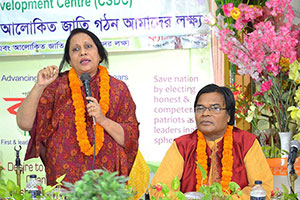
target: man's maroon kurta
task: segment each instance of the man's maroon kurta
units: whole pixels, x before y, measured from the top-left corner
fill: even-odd
[[[185,135],[175,139],[178,149],[184,160],[184,169],[181,180],[181,190],[183,193],[192,191],[196,191],[197,180],[196,179],[195,172],[197,165],[195,161],[197,155],[196,151],[197,147],[197,129],[193,133]],[[233,157],[233,172],[232,181],[237,183],[242,189],[249,184],[248,182],[246,170],[244,162],[244,158],[248,151],[254,143],[256,136],[252,134],[234,127],[233,132],[233,151],[232,149]],[[219,163],[218,162],[220,177],[222,177],[222,171],[221,167],[222,167],[221,161],[223,148],[223,144],[224,138],[219,142],[217,143],[218,147],[217,155]],[[211,161],[210,157],[212,150],[206,145],[206,152],[208,156],[207,162],[208,166],[208,170],[207,174],[209,174]]]

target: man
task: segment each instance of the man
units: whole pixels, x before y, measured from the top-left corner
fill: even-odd
[[[193,133],[181,136],[175,140],[167,152],[151,183],[153,185],[160,183],[165,183],[170,187],[171,183],[176,175],[180,181],[180,190],[184,193],[192,191],[198,191],[202,183],[202,178],[200,171],[197,167],[197,162],[206,170],[208,177],[203,183],[211,185],[214,181],[221,183],[223,190],[228,189],[228,185],[230,181],[235,182],[241,187],[243,194],[242,199],[250,199],[250,192],[255,180],[262,180],[263,186],[267,193],[267,197],[269,200],[273,184],[273,176],[268,164],[255,135],[239,129],[233,126],[235,121],[235,102],[233,93],[227,87],[220,87],[214,84],[209,84],[200,90],[196,97],[194,105],[195,117],[197,128]],[[150,195],[159,198],[162,193],[150,188]],[[239,198],[237,195],[233,198]]]

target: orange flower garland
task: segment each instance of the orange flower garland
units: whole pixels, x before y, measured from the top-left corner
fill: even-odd
[[[86,124],[85,113],[86,111],[84,101],[80,87],[81,83],[73,67],[69,72],[69,85],[71,89],[72,95],[73,105],[75,109],[75,120],[77,140],[81,150],[85,155],[90,156],[94,154],[94,144],[92,147],[88,139],[86,128]],[[102,66],[99,66],[100,74],[100,99],[99,103],[101,107],[102,111],[105,116],[109,108],[109,95],[110,87],[109,83],[110,79],[106,68]],[[102,126],[96,124],[96,132],[97,136],[96,149],[96,156],[101,148],[102,148],[104,140],[104,130]]]
[[[222,174],[221,183],[223,191],[224,192],[228,192],[229,188],[228,187],[232,177],[232,172],[233,162],[232,149],[233,139],[232,134],[233,126],[228,126],[224,135],[223,153],[222,151],[222,153],[223,157],[221,161],[222,165]],[[204,137],[202,133],[198,130],[197,131],[198,138],[197,149],[197,162],[205,169],[206,175],[207,173],[207,158],[208,158],[206,154],[206,142]],[[197,166],[196,171],[196,177],[197,181],[196,190],[197,192],[201,186],[202,177],[200,171]],[[203,182],[203,184],[207,184],[207,177]]]
[[[204,169],[207,175],[207,159],[208,157],[206,153],[206,142],[204,137],[202,133],[198,130],[197,131],[198,138],[197,147],[197,151],[196,149],[197,155],[197,163],[199,163]],[[197,180],[196,191],[198,191],[201,185],[202,177],[200,170],[197,166],[196,169],[196,178]],[[203,180],[203,184],[206,184],[207,182],[207,176],[205,180]]]

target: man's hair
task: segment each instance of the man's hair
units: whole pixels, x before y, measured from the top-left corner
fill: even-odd
[[[90,36],[93,41],[97,47],[99,56],[101,57],[101,60],[99,64],[103,61],[108,65],[108,54],[106,50],[103,46],[100,40],[95,34],[88,30],[81,28],[77,28],[72,30],[68,38],[67,39],[64,50],[64,54],[59,67],[59,72],[60,74],[64,66],[65,62],[70,63],[70,57],[69,52],[70,46],[70,42],[73,36],[79,33],[84,33]]]
[[[230,116],[230,120],[228,123],[228,125],[234,125],[235,121],[235,101],[234,96],[232,92],[229,88],[225,87],[221,87],[215,84],[208,84],[199,91],[196,97],[194,104],[194,110],[195,110],[198,100],[202,94],[216,92],[222,95],[224,99],[226,107],[226,111],[229,116]]]

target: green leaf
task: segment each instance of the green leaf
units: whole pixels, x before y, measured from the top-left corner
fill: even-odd
[[[6,185],[0,185],[0,190],[6,190],[7,189]]]
[[[176,176],[173,180],[171,184],[171,188],[176,191],[177,190],[178,190],[180,183],[178,177]]]
[[[0,190],[0,198],[5,198],[6,197],[5,194],[6,193],[5,190],[1,189]]]
[[[197,165],[201,173],[202,177],[202,181],[204,181],[206,179],[207,175],[204,168],[198,163],[197,164]]]
[[[186,198],[184,194],[180,191],[176,191],[178,192],[175,192],[175,194],[178,200],[186,200]]]
[[[65,177],[67,175],[65,174],[61,176],[56,179],[57,184],[58,183],[61,183]]]
[[[240,189],[240,187],[237,183],[233,182],[230,182],[229,185],[229,189],[233,192],[238,191],[236,190]]]
[[[153,189],[156,189],[155,185],[151,185],[149,186]]]
[[[165,196],[168,196],[169,190],[168,186],[166,184],[162,183],[161,182],[162,188],[162,190],[161,190]]]
[[[242,196],[242,191],[240,190],[237,192],[236,193],[237,195]]]
[[[212,200],[212,195],[210,194],[205,194],[202,198],[202,200]]]
[[[206,187],[202,185],[199,189],[198,192],[203,193],[201,194],[206,194]]]
[[[46,186],[45,191],[43,192],[48,193],[52,191],[57,187],[55,186]]]
[[[106,190],[108,188],[108,184],[106,182],[102,182],[100,183],[103,189]]]
[[[288,195],[289,191],[285,185],[283,183],[282,186],[284,193],[287,193]]]
[[[7,182],[7,187],[8,191],[12,192],[15,191],[16,191],[16,185],[13,181],[9,179]]]
[[[31,192],[30,194],[27,190],[23,196],[24,199],[27,200],[32,200],[31,196]]]
[[[108,198],[107,194],[101,194],[102,199],[104,200],[108,200]]]
[[[21,194],[14,194],[12,195],[15,200],[22,200],[23,198]]]

